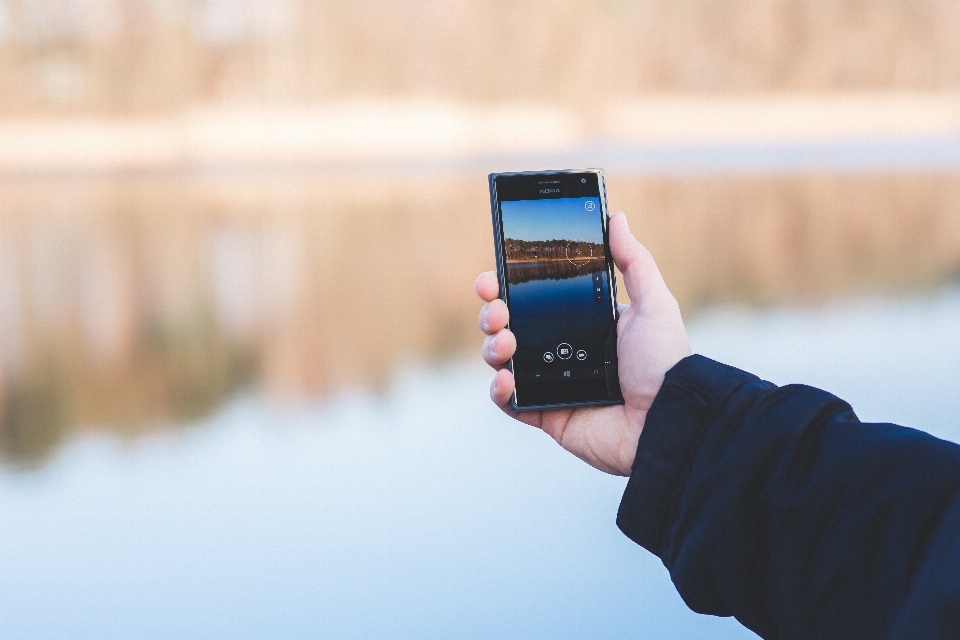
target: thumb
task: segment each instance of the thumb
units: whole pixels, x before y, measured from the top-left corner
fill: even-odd
[[[619,211],[609,218],[609,240],[612,256],[616,265],[623,275],[624,285],[631,300],[635,304],[668,291],[665,283],[650,252],[635,239],[628,226],[625,215]]]

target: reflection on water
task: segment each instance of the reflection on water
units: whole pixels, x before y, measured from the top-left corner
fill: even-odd
[[[4,328],[0,344],[3,418],[0,445],[6,459],[29,461],[43,456],[65,430],[91,425],[134,431],[207,413],[242,385],[253,384],[283,398],[381,382],[398,357],[449,353],[470,344],[477,311],[470,285],[477,271],[492,262],[492,241],[483,180],[474,187],[462,181],[409,182],[401,178],[289,177],[239,175],[198,178],[174,177],[4,184],[0,201],[0,306]]]
[[[211,413],[239,389],[252,388],[284,401],[360,386],[382,385],[396,364],[414,358],[433,358],[476,348],[476,306],[471,285],[477,272],[494,266],[485,172],[472,175],[229,174],[125,176],[84,179],[8,180],[0,183],[0,450],[4,463],[31,464],[47,457],[68,432],[106,427],[119,433],[154,432]],[[642,178],[608,175],[611,207],[627,211],[634,231],[654,253],[686,313],[716,302],[780,303],[834,298],[852,293],[927,287],[946,281],[960,270],[960,178],[953,175],[743,178]]]
[[[939,284],[960,274],[960,177],[954,175],[848,176],[816,176],[768,179],[750,178],[633,181],[610,193],[612,205],[637,214],[630,226],[652,251],[684,310],[732,301],[762,304],[785,304],[842,298],[852,294],[907,291]]]
[[[507,279],[510,284],[519,284],[535,280],[560,280],[579,277],[597,271],[606,272],[606,263],[604,258],[591,260],[559,260],[521,263],[513,262],[508,263],[507,270]]]
[[[511,314],[511,326],[516,336],[517,348],[514,363],[518,376],[538,370],[549,377],[552,373],[558,377],[567,369],[571,378],[588,377],[600,377],[607,363],[616,364],[615,330],[610,302],[605,263],[602,271],[589,271],[563,278],[551,277],[527,280],[520,284],[511,284],[509,291]],[[568,344],[571,352],[565,355],[557,350],[560,344]],[[551,358],[545,363],[544,353],[551,353]],[[516,265],[508,264],[508,271],[514,269]]]

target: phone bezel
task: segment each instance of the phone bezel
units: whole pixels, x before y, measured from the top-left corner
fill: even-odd
[[[509,295],[506,277],[506,263],[503,244],[502,216],[497,189],[497,179],[503,177],[535,177],[558,176],[574,174],[594,174],[598,179],[601,220],[606,256],[606,265],[608,277],[608,293],[610,301],[610,312],[615,323],[619,321],[619,311],[617,301],[617,287],[613,261],[609,246],[608,228],[609,216],[603,170],[596,168],[574,169],[492,173],[488,175],[492,214],[499,290],[500,298],[510,307]],[[511,396],[510,405],[511,411],[525,411],[592,406],[606,406],[623,404],[622,393],[619,399],[562,402],[556,403],[532,405],[518,405],[517,389],[515,384],[514,392]],[[505,366],[513,373],[514,369],[513,357]]]

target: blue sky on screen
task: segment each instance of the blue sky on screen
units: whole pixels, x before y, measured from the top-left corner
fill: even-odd
[[[557,239],[602,243],[599,199],[595,197],[571,198],[536,200],[506,201],[501,202],[504,233],[505,237],[519,240],[538,241]],[[591,202],[595,205],[592,211],[585,207],[586,202]]]

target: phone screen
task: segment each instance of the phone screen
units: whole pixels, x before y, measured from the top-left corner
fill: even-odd
[[[491,188],[502,295],[510,310],[510,327],[518,342],[512,365],[516,382],[515,409],[577,404],[606,404],[622,402],[617,375],[615,284],[607,237],[607,213],[601,172],[597,171],[491,175]]]

